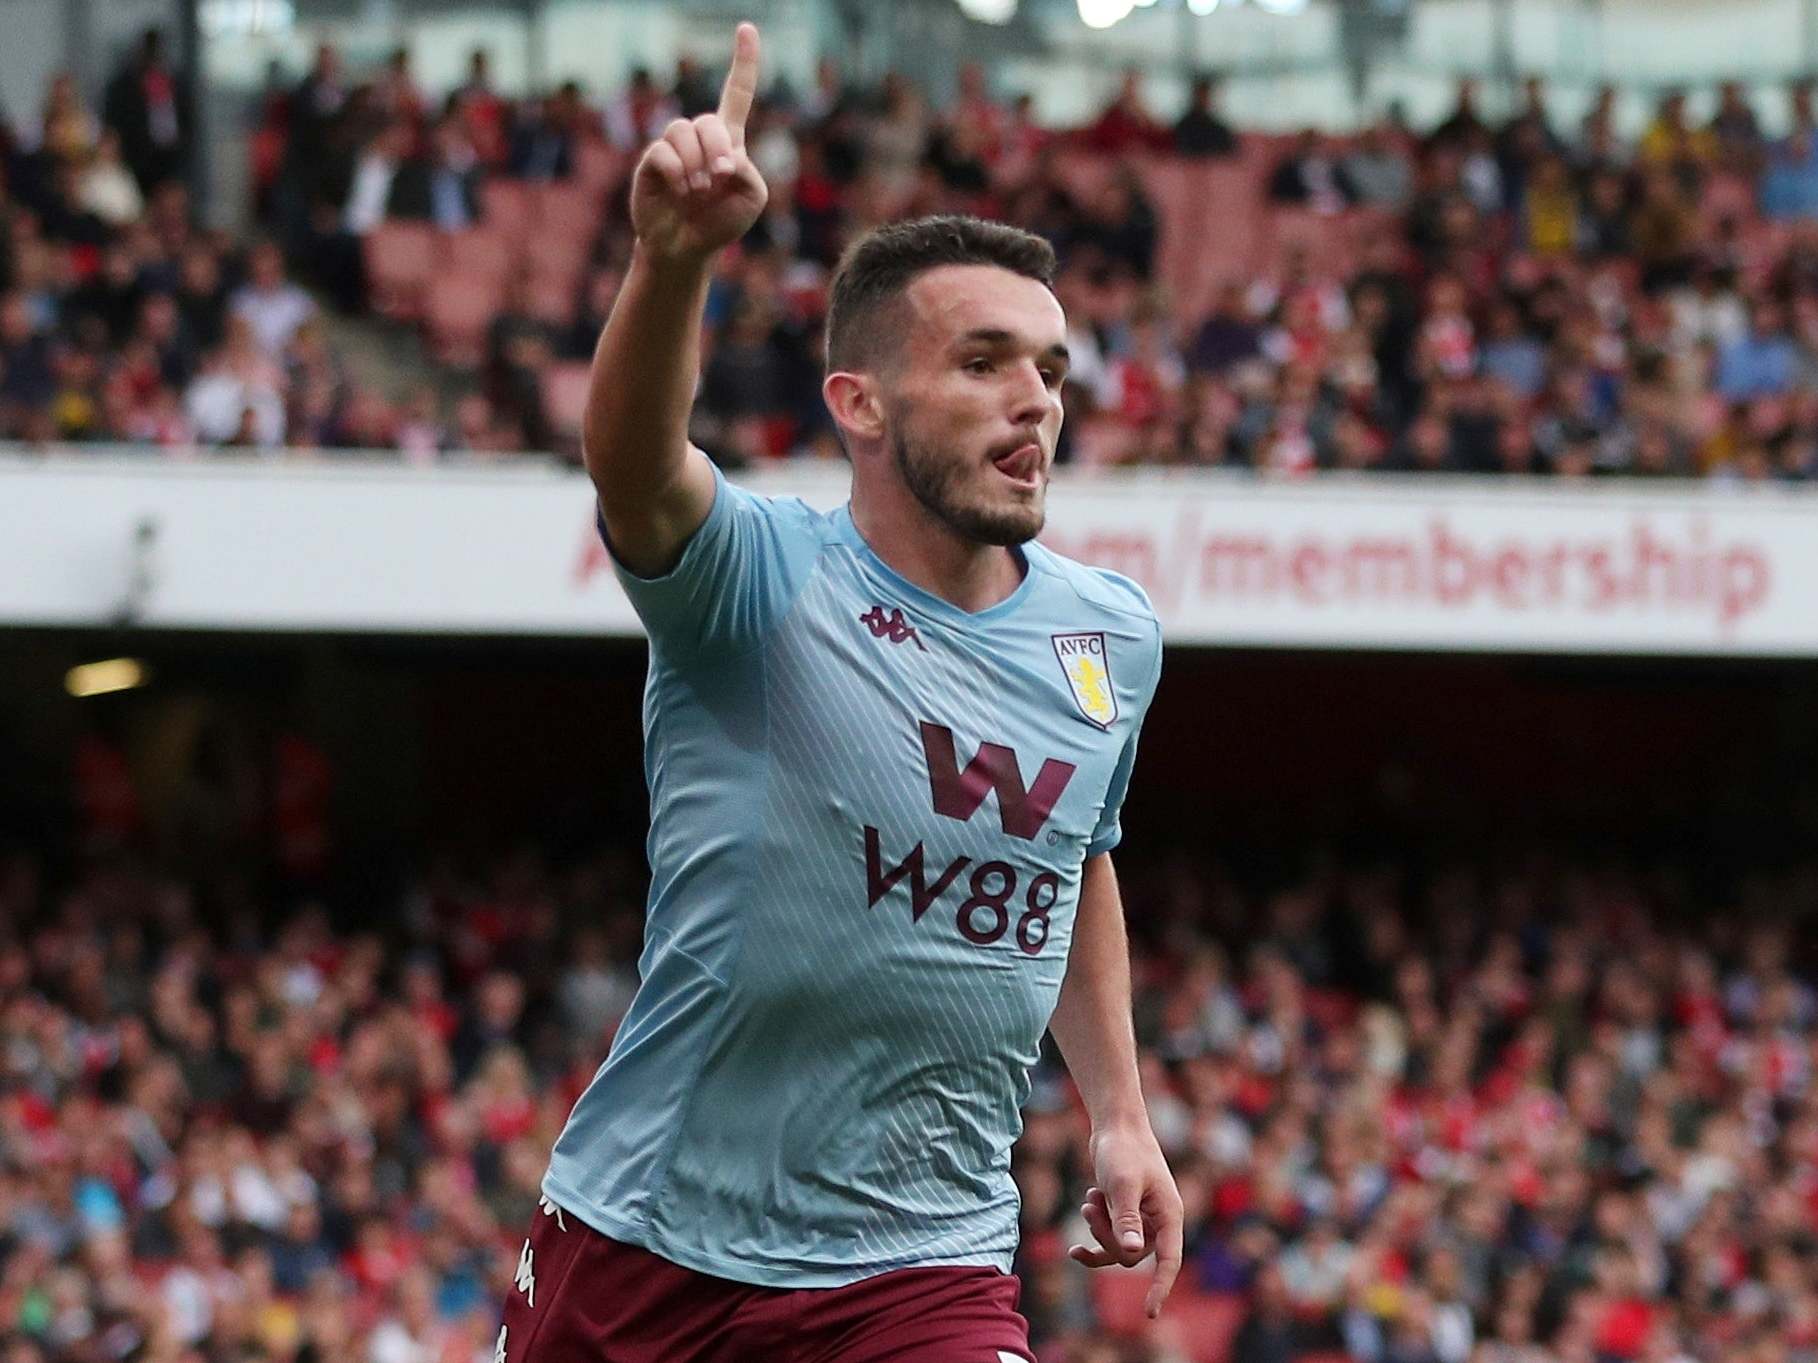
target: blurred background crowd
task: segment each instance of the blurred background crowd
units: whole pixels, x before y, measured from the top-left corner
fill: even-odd
[[[1153,1118],[1187,1201],[1187,1264],[1172,1307],[1158,1324],[1140,1313],[1146,1273],[1090,1275],[1064,1256],[1082,1238],[1086,1123],[1069,1083],[1044,1064],[1013,1161],[1025,1218],[1018,1269],[1041,1363],[1683,1363],[1690,1359],[1788,1363],[1818,1351],[1818,996],[1789,966],[1792,923],[1818,890],[1811,868],[1713,903],[1677,877],[1529,854],[1417,867],[1389,860],[1333,861],[1267,881],[1240,878],[1199,857],[1127,862],[1143,1067]],[[635,989],[643,872],[632,847],[553,861],[534,852],[429,858],[397,895],[343,920],[309,900],[276,917],[227,876],[188,880],[116,852],[58,865],[21,853],[0,862],[0,1310],[8,1363],[134,1359],[155,1363],[460,1363],[488,1359],[550,1145]]]
[[[810,89],[774,85],[755,113],[750,150],[771,187],[771,206],[741,248],[726,254],[712,295],[695,439],[727,465],[838,451],[819,398],[820,326],[831,267],[854,234],[895,216],[946,211],[991,214],[1044,234],[1058,247],[1074,359],[1063,458],[1083,463],[1228,465],[1290,476],[1318,468],[1803,480],[1818,472],[1818,126],[1809,85],[1786,90],[1791,132],[1770,140],[1740,86],[1725,86],[1710,117],[1691,117],[1684,94],[1668,93],[1638,139],[1618,136],[1612,91],[1571,127],[1550,116],[1542,82],[1530,81],[1512,118],[1488,119],[1470,81],[1438,125],[1414,129],[1392,115],[1354,135],[1267,135],[1229,126],[1213,79],[1198,81],[1185,110],[1150,108],[1137,72],[1086,127],[1048,128],[968,66],[952,102],[936,109],[901,75],[861,89],[825,62]],[[521,101],[497,93],[482,49],[455,90],[422,90],[402,49],[377,70],[349,71],[329,44],[296,83],[273,72],[251,141],[255,234],[202,231],[180,180],[189,121],[160,41],[149,35],[89,109],[72,79],[53,81],[38,125],[0,130],[0,436],[36,442],[125,440],[163,449],[397,449],[414,458],[576,450],[588,357],[630,257],[625,188],[635,153],[672,118],[713,107],[717,75],[684,58],[667,78],[639,70],[623,89],[590,93],[573,84]]]

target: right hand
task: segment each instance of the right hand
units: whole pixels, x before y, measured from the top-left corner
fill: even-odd
[[[672,122],[661,137],[647,148],[634,171],[631,194],[631,217],[639,246],[661,262],[702,263],[723,247],[739,239],[756,221],[767,203],[767,187],[745,152],[745,129],[757,86],[759,36],[755,25],[747,22],[737,26],[733,59],[717,112]]]

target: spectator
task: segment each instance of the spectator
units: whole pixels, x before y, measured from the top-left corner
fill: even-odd
[[[1760,193],[1762,212],[1771,218],[1785,220],[1818,216],[1818,131],[1808,122],[1796,122],[1792,133],[1776,146],[1770,154]]]
[[[229,316],[247,323],[251,334],[267,355],[275,358],[283,353],[299,327],[315,314],[315,304],[306,292],[288,279],[281,252],[273,242],[262,242],[254,247],[249,257],[248,280],[229,300]]]
[[[1771,300],[1761,300],[1754,306],[1749,333],[1724,346],[1719,354],[1715,381],[1718,392],[1733,403],[1763,396],[1779,396],[1790,392],[1797,378],[1800,356],[1795,344],[1785,331],[1783,309]]]
[[[1133,67],[1124,72],[1116,95],[1084,133],[1085,142],[1092,150],[1117,157],[1141,150],[1164,149],[1172,144],[1172,135],[1149,111],[1142,92],[1140,71]]]
[[[1212,311],[1198,329],[1190,351],[1190,365],[1195,372],[1223,374],[1235,365],[1257,357],[1261,348],[1261,331],[1248,312],[1243,285],[1231,283],[1220,289]]]
[[[578,147],[587,130],[589,118],[578,83],[566,82],[548,101],[532,101],[520,110],[512,135],[508,169],[511,176],[528,180],[565,180],[573,174]]]
[[[1325,139],[1315,129],[1306,129],[1299,134],[1292,148],[1275,169],[1269,185],[1270,198],[1277,203],[1307,207],[1324,214],[1337,214],[1353,202],[1355,194],[1345,168],[1332,154]]]
[[[53,76],[48,87],[38,134],[35,140],[36,148],[55,161],[65,164],[81,165],[92,154],[100,137],[101,125],[85,105],[74,76],[68,72],[60,72]]]
[[[1739,82],[1725,81],[1719,87],[1719,106],[1710,124],[1710,134],[1715,143],[1715,151],[1724,166],[1751,177],[1759,173],[1763,148],[1763,140],[1757,117]]]
[[[1213,77],[1201,74],[1193,80],[1188,108],[1173,127],[1173,148],[1178,154],[1192,158],[1231,158],[1239,151],[1237,136],[1216,110],[1218,87]]]
[[[1550,157],[1536,164],[1522,197],[1521,207],[1522,245],[1536,255],[1546,257],[1566,256],[1577,249],[1582,235],[1578,197],[1565,162],[1558,157]]]
[[[182,177],[188,164],[191,127],[186,81],[166,61],[162,31],[155,28],[147,29],[135,51],[109,81],[104,98],[105,123],[118,135],[123,158],[147,196],[166,180]]]
[[[605,121],[607,135],[614,145],[625,151],[639,151],[660,135],[669,122],[680,115],[679,106],[657,87],[649,71],[641,67],[633,70],[628,85],[620,95],[608,104]]]
[[[1481,136],[1489,132],[1478,111],[1478,86],[1475,80],[1467,78],[1458,81],[1453,111],[1433,130],[1428,145],[1440,149],[1458,151],[1475,142]]]
[[[314,183],[329,157],[332,135],[349,99],[349,91],[344,81],[338,49],[326,42],[318,46],[311,69],[292,94],[287,104],[288,122],[287,160],[292,178],[307,183]]]
[[[145,202],[136,182],[122,161],[119,135],[110,128],[102,133],[93,154],[81,171],[77,181],[76,203],[111,230],[118,230],[144,216]]]
[[[1380,121],[1365,129],[1356,147],[1342,162],[1340,173],[1357,203],[1367,206],[1396,211],[1406,208],[1413,194],[1413,172],[1411,162],[1387,122]]]
[[[489,53],[483,48],[476,48],[470,53],[467,79],[450,95],[447,112],[459,121],[482,163],[491,166],[503,165],[508,152],[508,105],[492,86]]]
[[[401,122],[413,129],[420,128],[427,118],[428,103],[411,70],[411,55],[408,47],[398,47],[391,54],[375,85],[373,105],[377,115],[389,122]]]
[[[354,238],[364,238],[393,211],[399,178],[408,162],[411,138],[409,127],[395,122],[386,125],[369,141],[357,159],[341,217],[342,232]],[[448,124],[459,128],[458,120],[449,119]],[[419,198],[427,199],[426,191]]]
[[[483,180],[480,159],[462,120],[450,116],[436,123],[427,156],[412,158],[397,165],[387,189],[383,216],[427,220],[444,232],[460,232],[478,223],[480,216],[479,188]]]
[[[1712,131],[1691,128],[1687,118],[1685,93],[1674,89],[1663,96],[1654,119],[1643,135],[1637,147],[1637,157],[1645,166],[1666,168],[1675,172],[1688,187],[1695,186],[1701,173],[1715,157],[1718,149],[1717,139]]]

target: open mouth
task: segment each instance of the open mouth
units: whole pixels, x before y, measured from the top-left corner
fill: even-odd
[[[1042,469],[1043,459],[1040,447],[1031,441],[995,457],[993,463],[998,470],[1014,482],[1030,488],[1038,485]]]

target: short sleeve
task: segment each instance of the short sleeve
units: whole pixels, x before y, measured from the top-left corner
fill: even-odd
[[[769,499],[730,484],[716,466],[714,500],[706,518],[690,539],[673,569],[657,577],[640,577],[625,566],[613,551],[602,514],[596,511],[596,520],[619,581],[656,648],[674,657],[745,652],[757,646],[787,613],[819,554],[818,516],[800,501]]]
[[[1132,729],[1121,751],[1106,792],[1099,820],[1086,849],[1086,855],[1091,858],[1114,849],[1121,840],[1121,813],[1134,763],[1140,729],[1140,725]]]
[[[1141,702],[1108,783],[1098,822],[1086,849],[1086,856],[1091,857],[1113,850],[1121,840],[1121,810],[1126,797],[1138,746],[1141,728],[1158,681],[1161,663],[1161,642],[1159,624],[1157,624],[1153,660]]]

